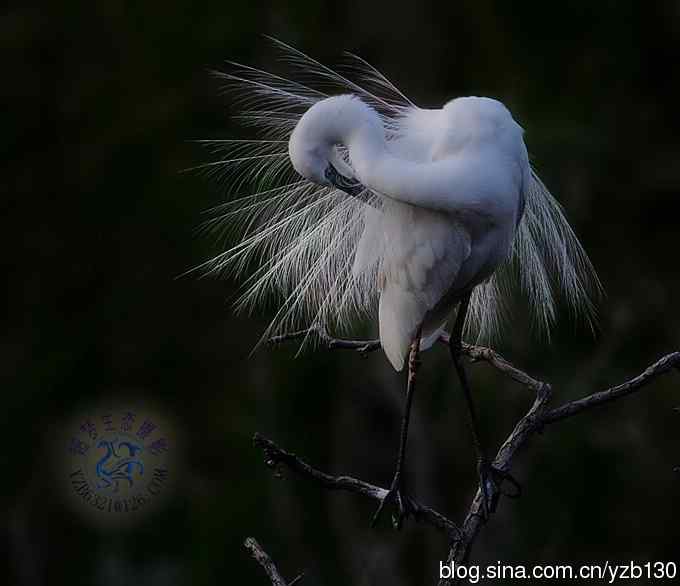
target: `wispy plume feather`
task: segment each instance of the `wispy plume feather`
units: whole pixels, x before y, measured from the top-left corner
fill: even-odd
[[[230,199],[209,211],[210,219],[201,227],[205,232],[232,243],[230,248],[196,268],[205,275],[229,275],[244,279],[244,289],[236,307],[248,311],[274,299],[279,309],[263,337],[318,324],[338,334],[346,333],[360,317],[375,316],[379,294],[380,258],[353,271],[354,262],[366,219],[366,200],[346,196],[345,192],[304,181],[294,172],[288,157],[288,140],[299,119],[313,104],[335,93],[354,93],[379,113],[389,140],[398,138],[402,123],[417,107],[384,75],[361,58],[348,53],[343,75],[279,40],[271,39],[280,51],[295,80],[245,65],[230,63],[230,72],[215,72],[239,111],[235,120],[256,130],[256,139],[202,141],[217,159],[195,168],[223,184]],[[500,330],[512,290],[521,286],[537,325],[547,331],[556,319],[555,296],[560,291],[576,313],[592,324],[595,318],[592,296],[602,290],[593,267],[555,199],[534,172],[530,186],[525,189],[526,210],[519,225],[510,256],[489,280],[473,289],[467,334],[486,339]],[[381,208],[381,198],[369,192],[365,196],[374,207]]]

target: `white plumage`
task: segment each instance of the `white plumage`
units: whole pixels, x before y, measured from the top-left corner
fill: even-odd
[[[322,325],[331,330],[348,328],[359,313],[373,315],[377,305],[381,344],[392,365],[400,371],[418,326],[423,325],[422,349],[434,342],[462,295],[472,290],[469,325],[480,337],[497,331],[508,289],[517,283],[523,288],[539,324],[550,327],[555,315],[553,289],[560,289],[576,311],[590,320],[593,314],[589,293],[600,288],[593,268],[555,200],[530,168],[522,130],[502,103],[488,98],[471,97],[454,99],[440,109],[427,110],[416,107],[381,74],[356,57],[363,83],[353,82],[281,42],[290,63],[325,86],[336,85],[345,94],[330,97],[319,89],[244,66],[232,74],[221,74],[229,83],[228,88],[243,90],[247,110],[240,119],[262,129],[262,140],[212,141],[211,145],[228,150],[228,156],[205,167],[226,177],[231,193],[248,183],[256,185],[253,194],[217,207],[218,215],[207,224],[212,230],[236,228],[239,243],[204,265],[208,272],[243,271],[256,262],[240,304],[255,307],[273,292],[282,302],[266,336],[302,326]],[[351,197],[328,182],[329,164],[348,180],[360,182],[367,189]]]

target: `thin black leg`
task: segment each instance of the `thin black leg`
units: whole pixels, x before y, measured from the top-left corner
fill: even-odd
[[[420,363],[419,359],[421,332],[420,327],[410,347],[408,359],[408,374],[406,395],[404,411],[401,423],[400,441],[395,472],[389,491],[381,501],[371,521],[371,527],[375,526],[386,504],[394,500],[397,507],[397,514],[394,518],[395,528],[400,529],[404,518],[408,515],[408,500],[402,496],[402,475],[406,454],[406,450],[411,409],[415,390],[416,374]]]
[[[462,341],[462,334],[470,300],[469,292],[460,302],[455,324],[452,330],[449,343],[450,352],[461,386],[466,403],[468,416],[467,421],[471,434],[477,458],[484,518],[488,518],[489,512],[494,510],[501,494],[511,497],[519,497],[521,490],[520,486],[514,478],[506,472],[493,467],[488,460],[479,435],[479,428],[477,415],[467,375],[461,359]],[[514,491],[510,493],[501,493],[501,486],[504,481],[508,481],[513,487]]]
[[[478,460],[484,460],[485,454],[479,436],[477,415],[465,369],[462,363],[461,357],[462,341],[462,334],[469,304],[471,294],[467,294],[461,301],[459,307],[454,326],[450,336],[449,345],[451,355],[463,392],[466,403],[468,416],[467,421],[472,437],[475,450]]]

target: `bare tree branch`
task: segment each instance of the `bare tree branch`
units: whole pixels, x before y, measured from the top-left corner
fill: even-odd
[[[513,457],[519,448],[526,444],[535,433],[541,431],[546,424],[562,420],[588,409],[628,395],[640,389],[658,377],[674,368],[680,370],[680,352],[674,352],[663,357],[647,368],[643,373],[624,383],[568,403],[546,412],[551,395],[551,386],[541,382],[534,403],[528,412],[519,422],[500,448],[494,460],[494,466],[509,472]],[[452,544],[446,563],[453,561],[461,563],[468,561],[473,543],[484,523],[481,513],[482,501],[481,490],[478,489],[462,527],[462,538]],[[448,586],[461,582],[448,579],[441,579],[438,586]]]
[[[519,421],[511,433],[498,450],[492,466],[509,473],[514,455],[527,441],[540,425],[540,418],[551,396],[551,385],[544,384],[539,388],[534,402],[529,410]],[[448,555],[447,562],[467,562],[474,542],[485,521],[483,514],[483,497],[481,488],[478,488],[469,509],[462,526],[462,538],[452,544]],[[496,487],[492,487],[495,493],[491,495],[494,503],[494,510],[501,495]],[[444,579],[439,582],[439,586],[451,585],[451,580]]]
[[[623,383],[566,403],[552,409],[547,408],[552,395],[551,386],[533,377],[516,367],[490,348],[463,343],[462,352],[473,362],[484,361],[509,378],[525,386],[536,394],[529,411],[517,422],[513,430],[500,447],[493,461],[493,466],[505,472],[509,472],[515,455],[519,449],[526,445],[533,435],[543,430],[545,425],[563,420],[589,409],[629,395],[640,390],[657,378],[673,369],[680,371],[680,352],[671,353],[659,359],[639,375]],[[483,495],[478,487],[460,530],[451,521],[436,511],[413,502],[416,520],[423,520],[436,528],[445,530],[450,537],[450,547],[447,562],[464,563],[468,561],[474,541],[486,521],[483,515]],[[274,469],[281,462],[301,475],[314,479],[326,488],[351,491],[379,500],[386,494],[386,490],[357,479],[345,476],[333,477],[313,468],[292,454],[280,449],[269,440],[256,433],[254,443],[264,450],[268,465]],[[364,354],[380,349],[380,340],[359,341],[335,339],[322,328],[312,328],[273,338],[269,341],[274,344],[294,339],[301,339],[315,334],[328,349],[351,349]],[[493,487],[492,501],[494,510],[502,494],[499,487]],[[439,581],[439,586],[450,586],[453,582],[451,578]],[[448,345],[449,335],[444,333],[438,340]]]
[[[545,383],[539,381],[513,365],[495,351],[487,347],[474,345],[462,342],[462,353],[466,355],[472,362],[485,361],[502,373],[517,382],[528,387],[531,391],[538,392]],[[440,336],[439,341],[443,343],[448,347],[449,343],[449,334],[444,333]]]
[[[349,476],[333,476],[318,470],[314,468],[293,454],[282,449],[273,442],[257,432],[252,439],[255,447],[262,449],[264,453],[266,465],[274,470],[278,469],[279,464],[283,464],[299,475],[314,480],[329,490],[341,490],[366,496],[379,502],[384,498],[388,490]],[[408,510],[418,522],[423,522],[447,533],[450,540],[459,539],[460,531],[456,525],[442,514],[427,506],[423,505],[412,499],[407,497],[409,502]]]
[[[248,537],[244,542],[244,546],[255,560],[261,565],[272,583],[272,586],[291,586],[296,583],[301,579],[302,575],[299,576],[289,585],[287,583],[281,575],[273,561],[256,540],[252,537]]]
[[[628,381],[600,392],[594,393],[583,398],[569,402],[545,414],[542,418],[542,423],[547,424],[562,420],[582,412],[585,410],[631,394],[639,390],[661,375],[674,368],[680,371],[680,352],[673,352],[663,357],[649,367],[639,375]]]
[[[267,341],[271,345],[276,345],[293,340],[302,340],[310,336],[316,336],[323,345],[330,349],[345,349],[354,350],[364,355],[377,350],[381,347],[380,340],[353,340],[336,338],[330,335],[324,327],[316,326],[310,328],[272,337]],[[468,357],[471,362],[485,361],[510,378],[536,392],[544,383],[535,379],[513,365],[492,349],[486,347],[462,343],[462,353]],[[448,346],[449,342],[449,334],[443,333],[438,340]]]
[[[268,345],[277,345],[287,341],[296,340],[303,340],[309,336],[313,335],[318,337],[319,341],[329,349],[345,349],[354,350],[364,355],[377,350],[380,348],[380,340],[351,340],[336,338],[332,337],[323,326],[315,326],[310,328],[276,336],[269,338]]]

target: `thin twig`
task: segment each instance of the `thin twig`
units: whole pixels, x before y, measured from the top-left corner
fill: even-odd
[[[244,546],[255,560],[261,565],[269,578],[273,586],[291,586],[300,579],[301,575],[288,585],[281,575],[273,561],[254,538],[248,537],[244,542]]]
[[[293,454],[282,449],[269,439],[256,432],[253,438],[254,446],[263,450],[266,465],[277,472],[279,464],[283,464],[299,475],[314,480],[329,490],[341,490],[366,496],[379,502],[387,495],[388,490],[349,476],[332,476],[313,467]],[[409,511],[417,521],[428,524],[439,530],[446,532],[450,540],[454,541],[460,537],[460,531],[456,525],[445,516],[433,509],[409,498]]]
[[[363,355],[380,349],[380,340],[351,340],[332,337],[323,326],[315,326],[306,329],[270,337],[268,341],[268,345],[277,345],[287,341],[296,340],[303,340],[308,337],[314,335],[318,337],[319,341],[329,349],[344,349],[353,350]]]
[[[532,377],[525,372],[516,367],[495,351],[490,348],[471,344],[463,342],[461,351],[473,362],[484,361],[490,364],[500,372],[515,381],[525,386],[529,389],[535,392],[539,391],[545,383]],[[449,343],[449,334],[443,333],[438,340],[448,347]]]
[[[316,336],[323,345],[330,349],[343,349],[354,350],[363,355],[376,351],[381,347],[380,339],[368,340],[355,340],[332,337],[323,326],[314,326],[309,328],[271,337],[268,341],[268,345],[276,345],[293,340],[302,340],[310,336]],[[461,352],[469,358],[471,362],[485,361],[510,378],[536,392],[544,384],[513,365],[491,348],[470,344],[463,342]],[[448,346],[449,342],[449,334],[443,333],[438,340]]]
[[[541,422],[547,424],[562,420],[582,412],[587,409],[618,399],[638,391],[659,376],[674,368],[680,370],[680,352],[673,352],[663,357],[649,367],[642,373],[630,380],[606,390],[592,394],[580,399],[571,401],[556,408],[547,413],[541,418]]]

